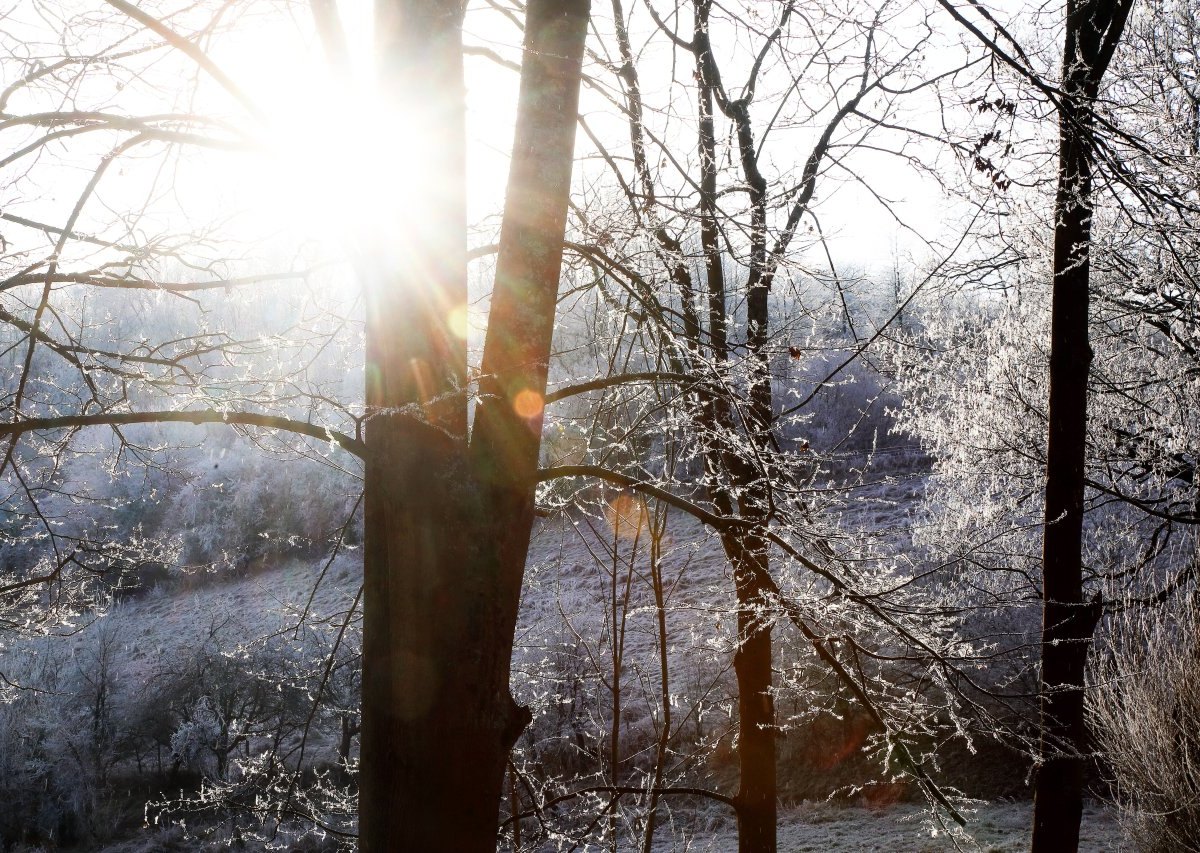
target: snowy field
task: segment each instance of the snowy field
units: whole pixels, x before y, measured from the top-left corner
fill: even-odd
[[[242,578],[204,579],[167,591],[159,590],[122,605],[109,618],[119,624],[121,682],[134,685],[146,684],[156,660],[185,651],[216,626],[237,627],[241,637],[286,630],[306,612],[320,623],[346,611],[362,583],[359,553],[347,552],[332,563],[314,592],[321,564],[295,560],[263,573]],[[610,612],[615,581],[623,583],[627,564],[607,561],[603,547],[604,521],[559,518],[543,524],[532,545],[514,665],[518,698],[561,673],[547,668],[565,641],[590,661],[603,661],[614,614]],[[1027,802],[978,803],[966,813],[969,823],[966,833],[949,823],[941,825],[917,804],[897,803],[871,808],[811,800],[780,811],[779,842],[781,853],[861,851],[1018,851],[1027,849],[1032,806]],[[727,602],[731,584],[721,546],[689,518],[671,516],[662,553],[668,620],[673,639],[669,655],[677,690],[717,695],[729,689],[728,657],[734,645]],[[657,835],[656,853],[737,850],[736,827],[724,807],[664,811]],[[873,499],[857,504],[858,515],[840,518],[842,530],[869,529],[901,532],[911,528],[913,507],[925,483],[921,474],[901,474],[867,489]],[[653,609],[636,572],[623,623],[628,664],[635,671],[656,655]],[[121,843],[91,848],[106,853],[200,850],[173,829],[145,828]],[[1112,812],[1097,804],[1086,809],[1081,850],[1128,850]],[[649,726],[653,693],[630,697],[628,737]],[[99,623],[82,629],[71,641],[78,651],[86,647]],[[709,784],[726,787],[735,780],[724,775]],[[588,678],[585,693],[596,688],[596,681]],[[600,851],[600,847],[585,845],[574,849]]]
[[[841,807],[825,803],[808,803],[780,813],[779,853],[940,853],[944,851],[968,851],[972,853],[1015,853],[1029,849],[1030,803],[994,803],[980,805],[970,817],[969,836],[928,825],[928,814],[916,806],[902,805],[883,810]],[[734,828],[711,828],[680,821],[676,826],[678,840],[665,840],[655,845],[655,853],[731,853],[738,848]],[[1099,853],[1103,851],[1131,851],[1135,849],[1122,837],[1112,813],[1095,804],[1085,806],[1080,848],[1081,853]],[[144,837],[104,847],[96,853],[182,853],[193,850],[175,831],[149,830]],[[576,853],[599,853],[609,847],[584,846],[576,848]]]
[[[914,805],[896,805],[882,810],[840,806],[827,803],[808,803],[781,812],[778,837],[780,853],[852,853],[856,851],[891,851],[895,853],[934,853],[938,851],[981,851],[985,853],[1013,853],[1028,850],[1032,806],[1028,803],[990,803],[978,805],[968,817],[968,835],[930,824],[928,812]],[[1134,849],[1123,839],[1115,818],[1110,811],[1096,804],[1085,806],[1080,851],[1117,851]],[[655,846],[656,853],[723,853],[737,850],[736,833],[730,828],[699,834],[689,842]]]

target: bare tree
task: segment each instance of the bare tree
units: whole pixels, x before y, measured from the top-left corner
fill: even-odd
[[[776,742],[780,733],[774,710],[772,634],[776,620],[786,615],[834,671],[841,667],[805,621],[816,617],[780,601],[771,556],[793,566],[798,554],[780,548],[769,532],[782,530],[827,571],[841,572],[801,494],[809,458],[784,448],[791,421],[816,395],[791,408],[783,406],[772,391],[791,348],[787,336],[797,331],[770,294],[791,284],[790,274],[804,246],[802,222],[813,220],[816,192],[840,167],[856,177],[839,152],[859,145],[890,150],[874,137],[896,130],[890,112],[907,91],[908,64],[930,32],[918,18],[910,43],[888,29],[899,10],[854,8],[834,31],[850,34],[841,54],[829,49],[795,2],[778,5],[768,25],[752,12],[721,8],[699,0],[662,12],[649,6],[654,30],[695,80],[694,150],[673,144],[660,126],[677,119],[677,109],[649,104],[632,36],[633,11],[612,3],[615,44],[608,61],[619,83],[628,128],[631,175],[625,175],[625,162],[592,133],[627,202],[632,232],[645,241],[640,265],[628,261],[613,277],[626,277],[634,297],[655,322],[661,369],[693,377],[673,423],[688,423],[703,476],[705,503],[716,517],[739,522],[717,528],[733,572],[739,642],[733,660],[738,683],[739,790],[734,799],[741,851],[774,851],[777,802]],[[771,174],[768,142],[802,120],[817,124],[815,139],[795,170]],[[733,45],[744,30],[746,77],[731,83],[722,72],[722,39]],[[784,95],[769,88],[773,74],[788,78]],[[718,119],[726,121],[728,144],[718,151]],[[806,93],[812,90],[819,109],[805,102]],[[691,21],[689,36],[681,34],[682,21]]]
[[[1068,2],[1063,55],[1062,101],[1059,106],[1060,141],[1055,216],[1049,394],[1045,527],[1043,551],[1042,742],[1036,786],[1032,849],[1036,852],[1078,849],[1087,744],[1083,688],[1087,651],[1101,611],[1098,600],[1087,604],[1083,596],[1082,537],[1084,502],[1088,371],[1091,363],[1088,317],[1090,275],[1089,258],[1091,223],[1093,112],[1101,81],[1121,37],[1132,2]]]
[[[362,266],[366,282],[366,409],[351,437],[300,418],[244,410],[249,402],[279,409],[278,385],[220,407],[149,410],[128,384],[172,384],[201,388],[233,360],[239,343],[222,333],[181,338],[167,348],[108,351],[58,339],[44,328],[53,322],[71,332],[50,298],[63,281],[183,294],[245,283],[210,279],[174,285],[132,273],[138,258],[169,256],[171,248],[101,242],[133,259],[64,278],[64,247],[94,239],[76,231],[80,217],[113,164],[137,146],[191,144],[233,148],[248,144],[225,124],[188,115],[144,120],[117,114],[76,111],[3,117],[3,127],[50,128],[5,159],[5,166],[58,140],[105,131],[125,137],[100,158],[64,223],[53,226],[9,215],[7,221],[51,235],[55,245],[47,259],[16,267],[6,287],[37,287],[31,319],[5,317],[23,356],[7,401],[5,468],[20,482],[28,462],[17,455],[18,438],[39,432],[169,421],[257,426],[332,441],[366,461],[365,580],[360,849],[491,849],[507,751],[527,719],[508,694],[509,657],[533,509],[541,414],[525,407],[523,395],[544,396],[570,176],[587,2],[530,3],[514,156],[474,430],[467,441],[466,341],[452,332],[446,314],[467,305],[462,62],[463,2],[380,1],[375,12],[385,90],[407,117],[421,154],[400,159],[408,184],[391,190],[420,212],[421,234],[398,234],[389,216],[365,242],[372,258]],[[194,34],[180,35],[190,19],[185,10],[156,15],[122,0],[108,3],[132,25],[114,44],[133,39],[141,52],[179,52],[253,116],[258,110],[201,45],[224,26],[219,9]],[[39,350],[52,352],[76,369],[91,397],[80,406],[35,394]],[[68,73],[87,90],[95,54],[83,53],[48,66],[33,62],[3,96]],[[46,572],[14,582],[5,594],[54,581],[80,559],[78,548],[57,555]],[[332,58],[340,55],[330,4],[313,4]],[[120,48],[109,43],[99,55],[109,62],[120,58]],[[39,496],[25,488],[35,513]],[[221,129],[210,138],[193,129]],[[54,522],[42,520],[53,539]]]

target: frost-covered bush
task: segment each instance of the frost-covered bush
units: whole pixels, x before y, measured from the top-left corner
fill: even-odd
[[[0,844],[34,840],[61,843],[104,840],[116,834],[126,818],[124,796],[113,788],[113,772],[121,760],[124,700],[117,683],[122,629],[119,614],[86,624],[74,637],[47,637],[23,641],[5,651],[5,677],[18,687],[0,706],[0,812]]]
[[[928,316],[920,334],[894,350],[907,405],[898,413],[900,428],[927,449],[935,464],[914,540],[941,569],[941,582],[958,591],[965,629],[1027,659],[1026,644],[1040,629],[1041,546],[1044,506],[1050,290],[1044,279],[1045,247],[1029,245],[1029,261],[1011,268],[1007,292],[948,297]],[[1194,524],[1185,521],[1196,505],[1197,491],[1189,471],[1200,443],[1200,422],[1194,402],[1200,395],[1200,375],[1189,349],[1163,332],[1152,314],[1140,314],[1122,303],[1125,283],[1112,274],[1093,277],[1092,345],[1096,354],[1089,383],[1084,546],[1085,582],[1089,596],[1098,590],[1107,601],[1130,592],[1149,596],[1168,587],[1188,562],[1195,542]],[[994,684],[1027,685],[1032,672],[1019,661],[996,658],[987,673]]]
[[[795,363],[789,373],[788,380],[779,391],[784,409],[800,403],[812,395],[812,400],[800,412],[796,422],[783,427],[784,433],[808,442],[817,451],[836,454],[866,454],[875,450],[889,450],[913,443],[910,439],[899,435],[895,429],[894,413],[901,403],[899,395],[889,380],[862,356],[841,367],[853,352],[848,347],[819,352]]]
[[[247,626],[228,617],[215,618],[202,642],[177,649],[162,662],[153,677],[154,690],[175,721],[169,740],[172,761],[217,782],[227,781],[238,772],[235,760],[238,753],[249,755],[271,741],[288,738],[304,724],[306,706],[303,685],[315,662],[307,653],[313,650],[304,643],[291,644],[278,638],[265,641],[255,639]]]
[[[1123,826],[1142,850],[1158,853],[1200,850],[1200,603],[1183,600],[1158,612],[1124,617],[1116,623],[1112,642],[1092,668],[1090,719],[1103,764],[1111,774],[1112,790],[1121,812]]]
[[[177,791],[148,805],[148,813],[158,824],[185,823],[197,838],[286,839],[290,843],[327,837],[324,827],[352,828],[354,816],[354,775],[356,771],[361,642],[357,624],[297,624],[290,615],[249,621],[232,614],[213,614],[201,643],[178,646],[155,666],[148,706],[166,710],[156,722],[159,739],[165,733],[172,764],[198,775],[199,789]]]
[[[314,814],[322,808],[324,824],[347,824],[352,814],[357,732],[360,641],[354,621],[348,623],[332,666],[325,670],[339,626],[267,611],[257,599],[231,605],[241,593],[223,589],[172,596],[162,593],[92,614],[62,635],[4,639],[0,670],[9,683],[0,703],[0,850],[14,844],[85,844],[87,849],[131,834],[145,822],[147,799],[175,798],[148,813],[164,826],[183,816],[193,831],[218,830],[247,839],[278,830],[293,844],[315,829],[313,823],[281,818],[281,807]],[[165,849],[205,850],[194,836],[186,847],[172,847],[159,832]],[[331,569],[342,585],[353,581],[339,564]]]
[[[18,647],[5,648],[5,678],[22,688],[9,694],[0,705],[0,797],[5,805],[0,811],[0,844],[13,844],[27,840],[49,838],[74,838],[79,833],[73,810],[73,777],[67,774],[64,759],[55,739],[65,708],[59,692],[66,680],[66,662],[61,650],[48,641],[29,641]]]
[[[288,460],[288,465],[268,454],[248,452],[234,444],[227,452],[214,451],[190,464],[186,480],[172,497],[171,525],[183,527],[183,563],[193,567],[212,567],[243,572],[273,565],[287,557],[314,557],[326,552],[331,542],[343,536],[355,542],[358,531],[353,511],[360,485],[344,473],[310,461]]]

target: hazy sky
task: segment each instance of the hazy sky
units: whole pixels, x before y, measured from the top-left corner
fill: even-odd
[[[166,219],[183,216],[194,222],[250,206],[258,212],[238,226],[248,235],[256,218],[263,230],[292,229],[298,239],[327,239],[371,216],[382,194],[390,194],[394,164],[411,157],[412,132],[377,109],[372,91],[370,2],[343,0],[339,5],[355,65],[350,88],[330,80],[303,7],[282,15],[273,4],[251,3],[235,24],[202,45],[261,111],[258,120],[183,56],[161,50],[149,56],[145,77],[101,94],[77,93],[78,109],[102,107],[125,114],[177,111],[217,114],[237,129],[229,137],[248,140],[263,150],[252,154],[189,153],[166,173],[147,156],[125,156],[118,174],[108,175],[88,214],[102,217],[151,197]],[[868,190],[834,169],[819,182],[816,208],[837,264],[852,268],[891,268],[893,253],[922,260],[930,253],[923,241],[902,227]],[[516,74],[484,57],[467,57],[470,213],[474,222],[498,212],[502,202],[516,97]],[[690,71],[636,3],[633,34],[648,110],[682,161],[694,162],[694,108]],[[5,46],[24,45],[31,58],[53,55],[60,37],[73,43],[103,42],[128,22],[100,1],[39,2],[4,12]],[[935,183],[889,155],[855,149],[847,161],[876,193],[889,199],[902,220],[926,238],[940,234],[942,221],[955,210]],[[74,140],[59,168],[40,161],[41,186],[31,179],[16,187],[0,172],[0,205],[60,218],[73,189],[83,184],[102,150]],[[814,120],[774,131],[764,147],[763,164],[768,175],[799,169],[828,115],[827,106]],[[519,57],[520,33],[509,19],[480,5],[467,18],[466,43],[485,46],[511,61]],[[596,90],[585,89],[581,110],[591,125],[627,157],[628,144],[621,118]],[[942,22],[922,60],[927,75],[958,61],[960,36]],[[721,41],[724,32],[714,30],[714,43],[729,80],[739,80],[751,54],[746,37]],[[784,68],[767,68],[754,109],[759,129],[790,81]],[[829,70],[830,86],[814,85],[796,90],[791,99],[819,104],[855,73],[849,58],[846,70]],[[903,118],[936,128],[938,104],[924,93],[910,97]],[[57,31],[61,22],[37,13],[42,9],[91,10],[107,23],[90,26],[78,17],[67,35]],[[923,19],[919,5],[900,11],[889,25],[897,39]],[[609,4],[596,0],[594,30],[611,31]],[[10,112],[52,107],[22,93],[9,106]],[[919,160],[946,156],[933,145],[918,144],[910,150]],[[587,182],[603,170],[584,160],[577,172]],[[717,117],[719,144],[732,144],[727,120]],[[613,76],[593,64],[603,85],[615,93]],[[593,49],[613,51],[611,34],[601,44],[593,35]],[[12,132],[0,135],[0,143],[10,149],[17,143]],[[23,58],[14,52],[7,63],[10,76]],[[824,253],[809,251],[808,262],[821,267]],[[579,152],[587,156],[591,146],[580,132]],[[178,22],[181,29],[202,20],[192,15]],[[666,181],[678,180],[668,165],[662,169]],[[752,7],[774,12],[773,3]],[[849,43],[847,57],[860,48]]]

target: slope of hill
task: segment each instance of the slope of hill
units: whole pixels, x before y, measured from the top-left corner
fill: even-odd
[[[249,575],[188,577],[120,604],[64,637],[31,640],[7,652],[24,662],[13,672],[47,693],[23,692],[0,710],[1,782],[13,808],[0,827],[27,852],[56,839],[65,849],[121,851],[202,849],[162,826],[143,826],[147,795],[236,778],[238,761],[267,746],[293,759],[305,733],[304,763],[312,771],[335,773],[341,754],[354,755],[352,700],[316,713],[311,701],[321,681],[352,695],[357,622],[346,618],[362,584],[359,556],[350,550],[329,563],[294,560]],[[736,702],[729,661],[736,642],[729,572],[719,542],[692,519],[677,513],[662,515],[624,493],[598,500],[596,514],[561,516],[542,522],[531,551],[514,664],[514,691],[536,717],[513,756],[547,798],[578,783],[644,784],[671,707],[668,780],[731,792],[737,782],[732,740]],[[830,705],[805,710],[803,695],[781,693],[778,703],[792,711],[781,745],[781,778],[785,807],[780,829],[781,851],[1023,849],[1029,810],[1023,803],[976,803],[967,836],[950,832],[913,802],[915,791],[891,784],[846,790],[870,764],[861,754],[863,745],[832,719]],[[839,520],[840,535],[885,531],[894,538],[907,535],[924,476],[911,470],[860,488],[859,498]],[[733,822],[725,807],[688,800],[663,805],[656,850],[727,850],[736,846]],[[1085,850],[1117,849],[1119,834],[1110,814],[1096,806],[1085,820]],[[779,669],[806,652],[780,630]],[[330,673],[323,662],[340,633],[342,662]],[[193,826],[230,820],[225,813],[190,819]],[[802,802],[842,790],[839,802]],[[312,838],[285,849],[321,849]],[[566,839],[573,825],[569,815],[561,826]],[[258,695],[265,684],[281,698]],[[817,753],[803,746],[824,737]],[[660,583],[662,615],[654,590]]]

